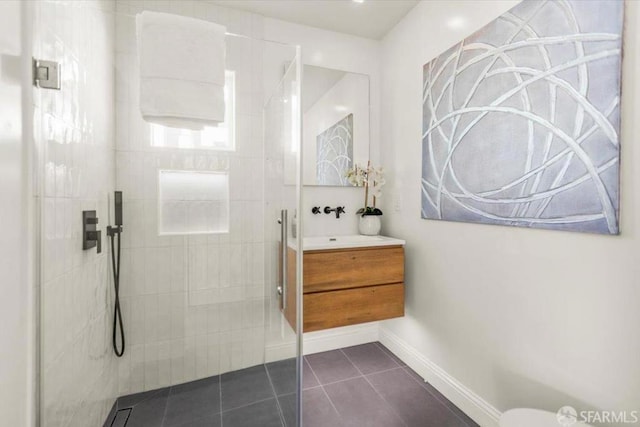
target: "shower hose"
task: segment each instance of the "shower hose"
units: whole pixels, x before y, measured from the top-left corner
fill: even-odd
[[[119,298],[120,259],[121,249],[121,228],[118,226],[114,232],[109,231],[109,235],[111,239],[111,253],[112,267],[114,279],[115,297],[114,309],[112,342],[114,351],[118,358],[123,356],[125,349],[125,336],[123,326],[123,322]],[[121,347],[119,350],[117,340],[118,328],[120,332],[120,339]],[[117,256],[116,253],[116,245],[115,247],[116,235],[117,237]]]

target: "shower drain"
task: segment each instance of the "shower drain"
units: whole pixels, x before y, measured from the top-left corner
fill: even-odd
[[[111,427],[126,427],[129,418],[132,410],[132,408],[125,408],[117,411],[115,416],[110,426]]]

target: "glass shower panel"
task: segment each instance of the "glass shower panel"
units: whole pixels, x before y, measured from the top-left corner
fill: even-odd
[[[295,245],[293,225],[300,202],[300,174],[299,53],[297,47],[229,34],[226,39],[226,113],[224,125],[199,132],[148,124],[141,118],[135,16],[147,7],[143,2],[117,2],[115,11],[58,1],[37,3],[38,22],[55,23],[56,14],[71,12],[74,24],[105,50],[87,49],[80,39],[64,40],[67,55],[50,57],[63,63],[63,91],[41,93],[35,115],[44,153],[41,168],[44,179],[43,242],[44,246],[41,342],[42,378],[42,426],[86,426],[86,413],[92,411],[90,425],[101,423],[116,398],[159,389],[170,395],[169,387],[207,378],[206,384],[218,383],[221,399],[217,410],[221,418],[234,407],[227,404],[225,387],[246,373],[260,373],[265,380],[284,425],[298,426],[300,345],[295,326],[299,314],[297,292],[300,258],[286,253],[288,283],[280,279],[283,249]],[[101,255],[78,248],[77,216],[82,209],[96,209],[101,230],[114,223],[113,191],[122,191],[123,211],[120,298],[126,343],[124,354],[118,359],[111,348],[114,292],[109,243],[105,237]],[[81,95],[91,101],[86,117],[94,120],[84,129],[66,105]],[[58,45],[43,36],[65,28],[42,26],[47,32],[35,37],[39,54],[55,53]],[[100,75],[99,70],[112,70],[111,85],[90,86],[76,74]],[[57,177],[68,165],[61,160],[77,158],[81,179],[69,168],[69,185]],[[281,210],[289,211],[288,236],[282,244]],[[57,263],[62,244],[70,256]],[[144,425],[158,425],[151,412]],[[286,301],[279,299],[278,286],[285,288]],[[118,409],[136,399],[119,399]],[[99,32],[91,32],[93,21],[100,23]],[[160,7],[180,4],[168,1],[155,4]]]
[[[300,130],[301,125],[300,110],[300,57],[299,52],[292,61],[272,50],[269,54],[271,62],[279,63],[285,71],[276,89],[266,101],[264,111],[265,166],[265,210],[266,250],[265,281],[267,300],[266,348],[265,355],[266,361],[276,366],[292,379],[296,377],[296,386],[290,391],[301,390],[301,330],[300,326],[301,307],[301,254],[295,249],[301,245],[301,223],[298,217],[300,207],[301,181],[300,159],[301,155]],[[300,425],[301,409],[301,397],[298,393],[278,398],[288,425]]]
[[[287,131],[279,139],[288,138],[288,143],[266,148],[266,138],[262,133],[272,125],[263,121],[264,100],[268,94],[285,89],[289,97],[296,80],[283,78],[283,63],[292,64],[287,76],[295,75],[296,48],[289,46],[238,36],[228,36],[226,56],[227,75],[234,76],[227,116],[233,116],[224,149],[205,149],[208,131],[179,133],[142,122],[136,107],[128,116],[145,140],[141,148],[119,149],[117,181],[125,195],[125,224],[129,224],[129,240],[125,240],[125,259],[131,275],[122,282],[132,290],[123,303],[129,321],[125,327],[130,342],[129,363],[124,367],[121,395],[195,380],[259,365],[295,355],[295,334],[289,335],[291,350],[286,355],[266,358],[265,328],[271,318],[268,312],[273,294],[271,283],[266,280],[266,265],[273,263],[267,257],[274,242],[271,228],[276,218],[265,211],[272,206],[265,201],[277,192],[279,210],[289,204],[293,214],[297,200],[297,186],[284,186],[284,177],[274,180],[264,179],[270,155],[291,153],[294,109],[289,108],[280,120],[288,120]],[[144,188],[140,190],[137,174],[141,174]],[[135,74],[135,62],[126,64]],[[154,143],[161,133],[163,144]]]
[[[259,182],[251,182],[252,177],[261,175],[264,167],[261,133],[253,130],[261,127],[262,88],[255,83],[262,80],[262,57],[251,54],[262,42],[243,37],[228,36],[227,41],[226,64],[229,87],[225,133],[207,129],[201,132],[177,130],[149,124],[141,119],[138,107],[137,91],[120,91],[129,97],[117,106],[123,118],[118,127],[128,124],[127,140],[120,142],[117,151],[117,187],[123,191],[125,202],[123,253],[123,308],[129,349],[121,361],[120,395],[171,386],[257,365],[264,363],[264,266],[263,189]],[[137,72],[135,44],[122,46],[127,52],[118,55],[118,68],[122,81],[135,87]]]
[[[94,211],[102,230],[113,219],[108,197],[113,194],[115,179],[115,113],[114,108],[115,80],[114,59],[115,19],[110,2],[37,1],[20,3],[30,14],[31,39],[34,57],[61,63],[61,90],[32,88],[33,128],[36,156],[33,174],[40,197],[37,215],[40,220],[38,266],[40,314],[39,319],[39,425],[45,427],[102,425],[118,394],[118,361],[112,351],[111,332],[113,307],[111,274],[107,240],[103,230],[103,250],[99,254],[96,247],[84,251],[82,241],[82,225],[83,211]],[[1,420],[0,424],[7,425],[11,421]]]
[[[263,174],[264,166],[262,138],[258,131],[262,122],[261,105],[263,97],[261,83],[262,57],[253,53],[265,42],[242,37],[228,36],[227,41],[226,63],[228,73],[234,75],[235,92],[230,97],[235,99],[235,111],[228,111],[234,117],[235,129],[228,135],[236,140],[228,145],[234,149],[215,152],[216,159],[224,159],[224,169],[216,172],[224,172],[228,178],[228,232],[194,235],[185,238],[185,282],[187,298],[185,302],[186,328],[195,327],[194,338],[187,338],[195,347],[195,378],[220,374],[264,364],[264,349],[265,301],[263,268],[265,239],[264,226],[264,189],[258,177]],[[221,217],[204,204],[193,210],[193,215],[188,215],[190,221],[211,221]],[[197,168],[210,168],[211,162],[204,160]]]
[[[291,132],[295,125],[292,91],[296,91],[296,47],[230,34],[226,40],[227,92],[227,109],[223,128],[197,132],[158,128],[141,121],[136,94],[131,92],[127,118],[130,129],[128,145],[118,149],[118,185],[131,199],[125,206],[125,226],[129,224],[128,258],[124,256],[130,275],[122,282],[132,290],[125,302],[125,321],[131,349],[121,363],[120,395],[162,388],[220,375],[223,415],[228,409],[225,389],[228,379],[254,375],[267,380],[272,370],[285,365],[294,369],[278,370],[281,379],[295,385],[298,341],[290,326],[280,347],[288,350],[274,355],[267,337],[272,330],[270,309],[274,290],[266,274],[272,247],[280,236],[270,233],[277,218],[266,211],[277,203],[278,211],[288,207],[294,213],[299,187],[285,184],[284,176],[270,180],[267,170],[272,155],[282,159],[299,142]],[[280,135],[278,147],[268,147],[267,136],[272,123],[264,120],[264,101],[275,91],[289,98],[286,113],[280,120],[287,120],[287,132]],[[296,390],[286,389],[286,397],[274,399],[289,426],[296,425]],[[135,56],[129,56],[121,65],[132,81],[137,74]],[[295,159],[287,161],[294,176],[297,172]],[[295,308],[296,300],[292,299],[289,306]],[[282,391],[271,386],[275,395]]]

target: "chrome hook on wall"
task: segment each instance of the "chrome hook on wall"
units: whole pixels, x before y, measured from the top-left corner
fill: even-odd
[[[61,68],[59,62],[33,59],[33,83],[36,87],[49,89],[60,90],[61,88]]]

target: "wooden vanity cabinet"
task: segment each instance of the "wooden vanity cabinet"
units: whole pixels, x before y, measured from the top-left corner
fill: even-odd
[[[404,316],[404,246],[376,246],[370,247],[304,251],[303,259],[303,300],[304,308],[303,331],[308,332]],[[285,316],[295,330],[295,312],[285,310]],[[289,286],[290,297],[295,298],[295,286]],[[289,257],[295,259],[295,250],[289,248]]]

